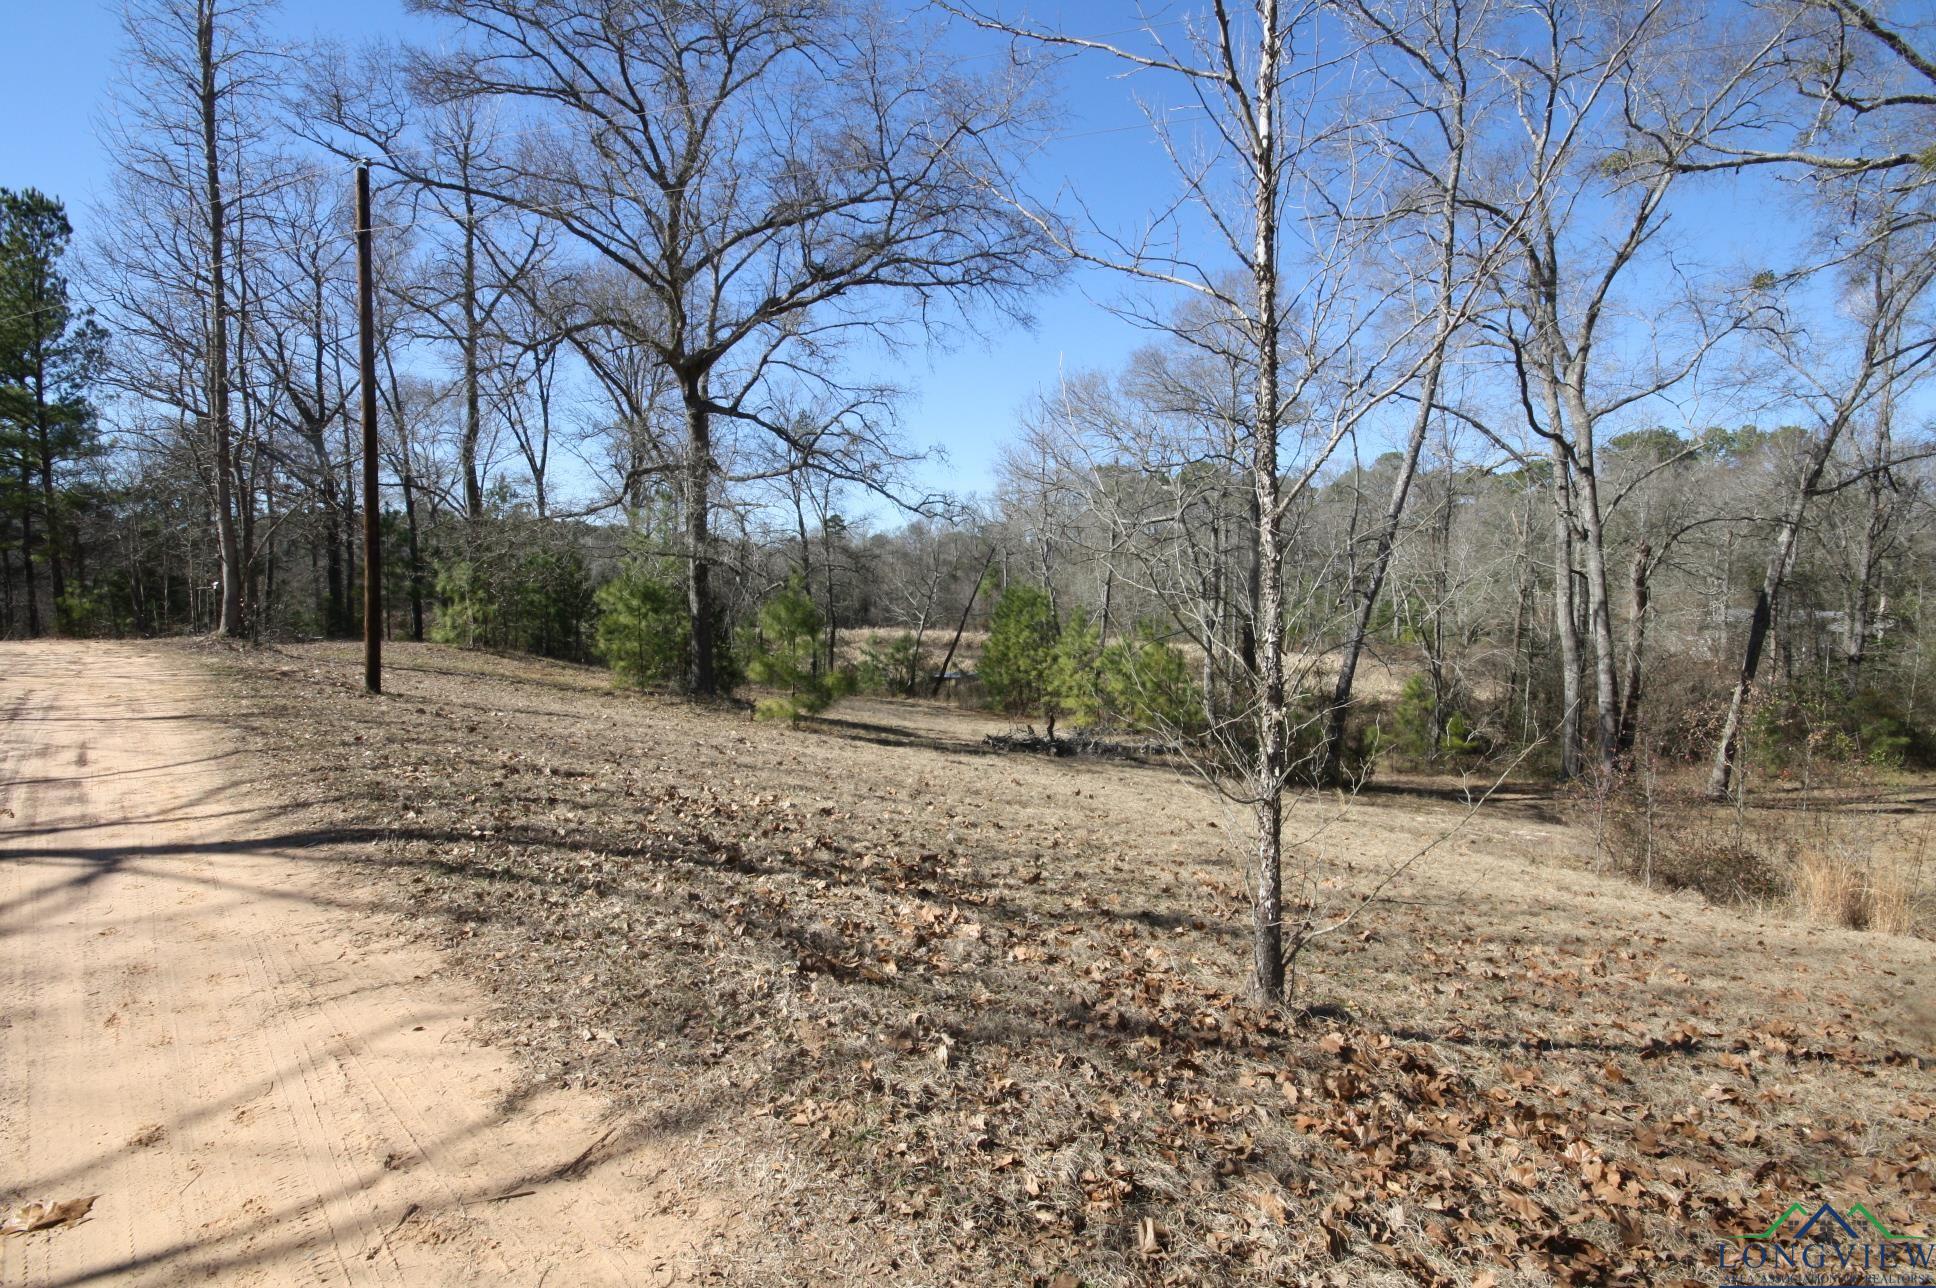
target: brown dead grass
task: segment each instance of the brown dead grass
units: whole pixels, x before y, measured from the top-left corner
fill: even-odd
[[[1840,849],[1815,849],[1804,852],[1795,866],[1794,900],[1802,915],[1822,924],[1887,934],[1924,933],[1928,927],[1927,909],[1931,894],[1915,877],[1887,864]]]
[[[1868,906],[1869,888],[1859,868],[1839,857],[1816,851],[1805,854],[1797,864],[1794,897],[1803,914],[1820,923],[1860,930],[1869,927]]]
[[[1936,783],[1898,773],[1854,776],[1839,785],[1806,789],[1792,783],[1751,791],[1746,801],[1707,801],[1699,777],[1661,775],[1648,782],[1623,781],[1606,799],[1604,816],[1595,816],[1600,806],[1587,792],[1573,803],[1572,813],[1587,830],[1599,819],[1600,842],[1613,869],[1651,888],[1693,891],[1718,904],[1787,909],[1812,923],[1877,933],[1930,937],[1936,929],[1936,874],[1929,865],[1932,836],[1936,836]]]
[[[1936,947],[1910,938],[1863,936],[1642,889],[1593,871],[1590,842],[1540,789],[1508,790],[1392,887],[1351,930],[1312,950],[1302,1016],[1262,1012],[1242,1001],[1246,912],[1241,819],[1188,782],[1151,766],[987,754],[979,738],[1003,723],[929,704],[856,699],[795,731],[753,723],[745,712],[613,692],[598,671],[393,645],[385,699],[361,697],[353,647],[205,651],[228,677],[236,727],[290,803],[292,832],[321,828],[365,858],[344,879],[434,936],[496,995],[493,1032],[540,1081],[599,1087],[675,1145],[694,1176],[742,1195],[753,1243],[719,1276],[739,1284],[1706,1283],[1717,1243],[1810,1196],[1864,1201],[1896,1230],[1927,1232],[1936,1177],[1924,1139],[1936,1105],[1926,993]],[[1415,779],[1299,805],[1296,890],[1333,899],[1366,889],[1458,819],[1477,784]]]

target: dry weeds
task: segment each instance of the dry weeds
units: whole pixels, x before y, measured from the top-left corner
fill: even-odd
[[[1926,933],[1933,892],[1925,888],[1919,873],[1902,872],[1896,865],[1842,845],[1805,850],[1795,866],[1794,901],[1803,916],[1823,924],[1887,934]]]
[[[1649,891],[1592,872],[1590,845],[1539,790],[1510,791],[1391,890],[1354,932],[1314,952],[1302,1019],[1256,1010],[1241,999],[1246,911],[1237,823],[1198,789],[1148,766],[988,754],[978,740],[999,723],[921,703],[851,701],[797,732],[755,724],[743,713],[611,692],[600,673],[431,648],[393,647],[385,699],[362,697],[352,647],[206,651],[227,676],[235,722],[291,805],[291,833],[351,843],[344,887],[409,917],[495,994],[492,1031],[539,1079],[600,1088],[674,1142],[696,1182],[732,1187],[747,1207],[742,1252],[718,1277],[747,1284],[1711,1283],[1714,1246],[1810,1196],[1865,1202],[1899,1231],[1928,1233],[1936,1176],[1924,1138],[1936,1109],[1926,992],[1936,949],[1913,938],[1863,937]],[[1366,888],[1464,809],[1457,784],[1415,781],[1304,809],[1311,879],[1335,895]]]
[[[1651,888],[1694,890],[1715,903],[1770,908],[1783,907],[1816,924],[1888,934],[1929,936],[1936,923],[1936,878],[1927,868],[1930,839],[1936,832],[1936,793],[1929,782],[1895,773],[1808,789],[1790,783],[1751,791],[1745,801],[1708,802],[1698,777],[1685,773],[1623,781],[1601,801],[1584,792],[1574,809],[1585,828],[1599,824],[1600,843],[1613,869]]]

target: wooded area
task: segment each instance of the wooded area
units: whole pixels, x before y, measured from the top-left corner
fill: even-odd
[[[354,635],[363,576],[359,400],[376,396],[385,634],[609,665],[623,680],[710,699],[753,684],[764,713],[797,720],[858,689],[929,697],[966,670],[982,700],[1035,724],[1117,730],[1196,770],[1250,813],[1255,989],[1275,1000],[1313,920],[1282,905],[1285,794],[1404,767],[1544,775],[1651,812],[1661,777],[1699,771],[1711,798],[1742,792],[1747,775],[1936,762],[1928,583],[1936,558],[1927,377],[1936,347],[1936,183],[1928,140],[1936,51],[1927,25],[1849,0],[1679,6],[1660,0],[1256,0],[1095,37],[957,3],[943,16],[817,3],[641,5],[614,0],[412,0],[445,34],[436,47],[294,48],[268,32],[261,0],[129,0],[112,198],[77,243],[59,200],[25,185],[0,196],[0,624],[7,636],[211,633],[248,640]],[[903,394],[862,359],[1015,323],[1062,275],[1101,271],[1150,340],[1117,370],[1042,373],[987,497],[930,494]],[[1065,60],[1134,70],[1174,183],[1159,209],[1110,209],[1036,171]],[[358,381],[351,164],[375,167],[375,390]],[[1732,248],[1709,225],[1746,175],[1796,232],[1788,243]],[[975,36],[996,55],[958,59],[949,42]]]

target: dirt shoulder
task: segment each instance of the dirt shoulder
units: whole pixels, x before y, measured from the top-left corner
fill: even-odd
[[[85,1219],[62,1228],[0,1238],[0,1283],[33,1285],[222,1283],[415,1285],[556,1282],[614,1284],[693,1282],[720,1253],[721,1205],[665,1183],[665,1147],[630,1119],[613,1119],[601,1097],[554,1087],[533,1089],[508,1053],[483,1043],[477,1020],[489,1003],[474,982],[445,970],[442,953],[396,935],[385,902],[342,875],[354,856],[283,803],[292,764],[257,761],[212,712],[207,667],[182,648],[51,642],[0,646],[0,1217],[31,1201],[95,1198]],[[312,787],[333,797],[328,766],[316,766]]]
[[[1900,1233],[1928,1233],[1936,1205],[1927,1123],[1936,1112],[1927,993],[1936,947],[1658,895],[1590,871],[1581,840],[1539,791],[1505,792],[1385,891],[1389,898],[1307,960],[1302,1021],[1246,1006],[1241,821],[1202,790],[1158,767],[987,754],[982,718],[923,704],[854,700],[796,731],[611,688],[602,673],[425,647],[394,647],[382,701],[360,697],[353,649],[311,645],[216,656],[233,696],[230,724],[277,766],[290,808],[356,843],[379,889],[491,995],[484,1029],[542,1086],[598,1089],[664,1141],[680,1175],[749,1205],[728,1275],[743,1283],[1715,1283],[1714,1248],[1804,1200],[1863,1202]],[[1299,894],[1366,889],[1465,815],[1463,787],[1439,780],[1304,802],[1293,816]]]

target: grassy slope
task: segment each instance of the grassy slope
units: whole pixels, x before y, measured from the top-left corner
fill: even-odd
[[[1936,1103],[1927,997],[1936,950],[1923,941],[1815,928],[1654,895],[1586,871],[1577,839],[1534,792],[1490,805],[1307,962],[1304,999],[1319,1009],[1296,1024],[1245,1006],[1241,820],[1194,786],[1152,767],[982,754],[979,717],[917,704],[857,701],[798,731],[610,689],[600,673],[426,647],[393,647],[384,700],[362,698],[353,647],[214,652],[246,741],[271,753],[291,804],[352,839],[403,910],[496,993],[495,1031],[538,1077],[601,1087],[652,1126],[689,1142],[690,1178],[747,1204],[740,1257],[719,1272],[736,1282],[1379,1283],[1710,1282],[1717,1240],[1764,1226],[1792,1200],[1863,1201],[1898,1231],[1929,1231],[1936,1171],[1924,1142]],[[1371,792],[1354,802],[1307,802],[1293,817],[1311,895],[1347,898],[1459,821],[1463,806],[1428,792]]]

